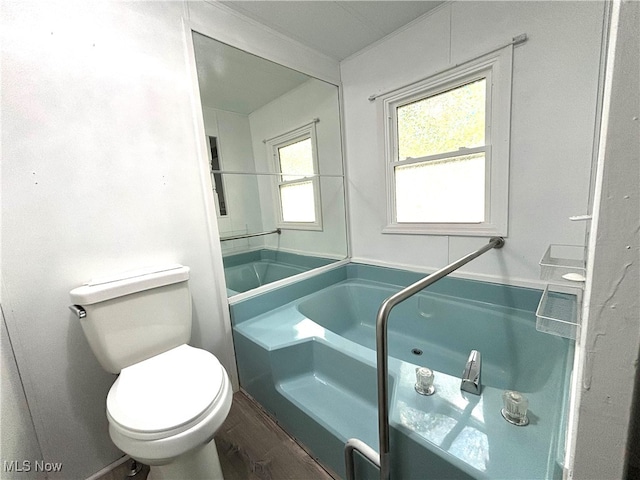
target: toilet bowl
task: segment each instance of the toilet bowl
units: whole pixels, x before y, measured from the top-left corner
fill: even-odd
[[[207,351],[187,345],[191,331],[191,299],[188,281],[190,268],[179,265],[166,265],[127,272],[93,280],[71,291],[72,311],[78,315],[84,332],[95,355],[105,370],[119,375],[108,394],[106,406],[110,437],[116,446],[136,460],[151,466],[149,480],[219,480],[223,477],[213,437],[226,418],[232,404],[232,390],[227,373],[216,357]]]
[[[180,456],[208,443],[224,421],[231,407],[232,393],[230,382],[226,372],[215,356],[206,351],[186,345],[182,345],[173,349],[123,369],[107,395],[107,415],[109,422],[109,433],[115,445],[135,459],[152,466],[160,466],[180,461]],[[183,471],[184,478],[196,478]],[[211,474],[205,478],[214,478]]]

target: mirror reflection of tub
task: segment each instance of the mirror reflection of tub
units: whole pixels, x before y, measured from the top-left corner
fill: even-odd
[[[338,87],[240,50],[194,32],[193,36],[205,131],[209,148],[212,184],[222,248],[228,296],[246,292],[278,280],[344,259],[347,255],[345,203]]]
[[[273,282],[326,265],[333,263],[336,259],[290,253],[271,249],[260,249],[223,257],[228,296],[236,295]]]

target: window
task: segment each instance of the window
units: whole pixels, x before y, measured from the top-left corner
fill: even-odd
[[[454,235],[507,235],[507,216],[511,79],[511,46],[497,52],[456,67],[383,97],[383,111],[386,119],[385,140],[385,159],[387,167],[388,221],[383,233],[416,233]]]
[[[209,140],[211,156],[211,173],[213,182],[217,213],[219,217],[227,216],[228,215],[224,184],[221,172],[222,171],[217,138],[213,136],[209,136]]]
[[[317,157],[315,133],[315,122],[296,130],[267,141],[267,147],[273,156],[277,175],[276,187],[279,218],[278,226],[285,228],[320,230],[322,226],[320,204],[320,191],[317,164]]]

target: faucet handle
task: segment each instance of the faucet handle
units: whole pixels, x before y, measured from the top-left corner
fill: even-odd
[[[424,367],[416,368],[416,379],[415,390],[422,395],[431,395],[435,392],[435,388],[433,385],[434,379],[434,375],[432,370],[428,368]]]
[[[501,411],[502,415],[508,422],[518,426],[524,426],[528,424],[529,420],[527,416],[528,404],[528,400],[520,392],[514,391],[505,391],[502,396],[504,407]]]

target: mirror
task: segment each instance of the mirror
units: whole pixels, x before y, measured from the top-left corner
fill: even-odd
[[[193,32],[194,48],[211,171],[228,295],[233,295],[344,259],[347,255],[347,244],[344,183],[338,91],[336,86]]]

